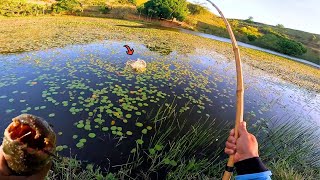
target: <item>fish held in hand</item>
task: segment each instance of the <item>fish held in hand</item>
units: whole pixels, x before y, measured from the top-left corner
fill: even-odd
[[[2,144],[3,148],[4,156],[9,167],[15,173],[21,175],[29,175],[40,170],[50,162],[55,151],[56,145],[56,136],[54,132],[50,126],[46,121],[39,117],[33,115],[27,114],[22,114],[12,119],[12,123],[5,129],[3,142]]]

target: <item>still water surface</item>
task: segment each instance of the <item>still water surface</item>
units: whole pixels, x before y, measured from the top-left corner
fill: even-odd
[[[96,163],[105,167],[125,163],[130,150],[135,146],[135,140],[140,138],[148,139],[154,131],[154,125],[149,121],[155,114],[161,105],[174,102],[177,106],[177,110],[190,124],[200,118],[207,118],[220,124],[224,122],[233,123],[235,114],[235,73],[234,62],[217,53],[202,49],[197,49],[193,52],[188,54],[179,54],[175,51],[164,54],[153,48],[147,48],[144,44],[110,41],[101,42],[85,45],[73,45],[61,48],[7,55],[0,55],[0,133],[4,130],[14,117],[22,113],[28,113],[43,117],[50,123],[58,134],[58,145],[67,145],[59,154],[69,156],[71,147],[71,155],[77,155],[78,159]],[[305,90],[257,69],[244,65],[245,95],[245,119],[251,123],[261,120],[277,119],[283,122],[295,119],[320,126],[320,94]],[[125,68],[125,61],[139,58],[145,60],[147,64],[147,71],[142,74],[136,74]],[[135,54],[129,57],[125,52],[124,44],[128,44],[135,49]],[[141,128],[149,128],[146,134],[141,132]],[[141,122],[143,127],[137,127],[136,122]],[[111,131],[112,126],[116,126],[115,132]],[[90,132],[93,137],[89,137]]]

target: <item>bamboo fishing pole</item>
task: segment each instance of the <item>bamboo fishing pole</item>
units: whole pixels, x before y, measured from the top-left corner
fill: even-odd
[[[207,0],[219,13],[225,24],[231,40],[234,54],[235,56],[236,68],[237,80],[236,101],[236,108],[235,129],[235,137],[237,140],[238,136],[238,131],[239,123],[243,121],[244,103],[244,87],[243,82],[242,65],[241,61],[239,48],[237,44],[237,42],[230,25],[229,23],[220,10],[211,0]],[[229,180],[233,172],[234,162],[234,155],[230,155],[227,164],[225,172],[224,170],[223,180]]]

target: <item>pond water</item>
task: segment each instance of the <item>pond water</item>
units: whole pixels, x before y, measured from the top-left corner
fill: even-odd
[[[28,113],[43,117],[52,125],[57,134],[57,140],[59,147],[59,154],[69,156],[71,147],[71,154],[82,160],[95,163],[106,168],[111,166],[125,163],[130,152],[135,146],[136,140],[146,140],[154,133],[154,125],[150,120],[162,105],[167,106],[173,102],[177,105],[177,110],[191,125],[193,121],[202,118],[217,121],[217,125],[226,122],[233,124],[235,113],[235,73],[234,62],[217,53],[202,49],[197,49],[193,52],[188,54],[179,54],[174,51],[166,51],[141,44],[126,42],[104,41],[86,45],[74,45],[60,48],[16,54],[0,55],[0,133],[4,130],[14,117],[22,113]],[[320,95],[300,88],[251,67],[244,65],[245,95],[245,119],[252,123],[260,120],[279,119],[283,122],[295,119],[319,125],[320,109],[319,105]],[[136,74],[125,67],[125,61],[138,59],[144,59],[147,63],[147,72]],[[123,44],[127,44],[135,49],[134,55],[128,56]]]

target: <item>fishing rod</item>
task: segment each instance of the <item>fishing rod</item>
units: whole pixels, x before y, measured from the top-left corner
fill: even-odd
[[[238,136],[238,131],[239,123],[243,121],[244,105],[244,87],[243,82],[242,65],[240,56],[240,52],[236,39],[234,35],[231,27],[229,23],[221,11],[211,0],[207,0],[219,13],[225,24],[231,40],[236,64],[237,85],[236,96],[236,109],[235,126],[234,131],[235,129],[235,137],[237,140]],[[222,180],[229,180],[233,172],[234,166],[234,155],[230,155],[224,173]]]

